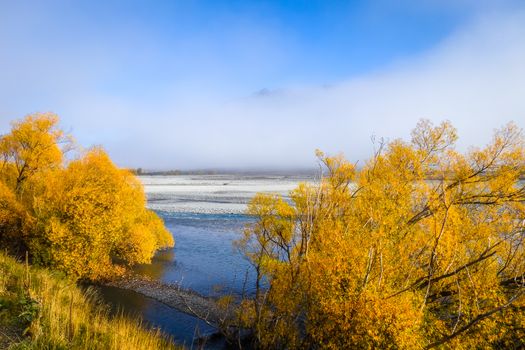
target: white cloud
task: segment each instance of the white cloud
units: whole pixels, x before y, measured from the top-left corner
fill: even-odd
[[[228,100],[237,86],[227,79],[227,73],[217,72],[212,80],[190,80],[186,83],[177,82],[150,95],[147,85],[143,87],[144,95],[133,98],[100,93],[93,85],[116,64],[112,61],[106,62],[104,53],[89,54],[90,47],[83,48],[86,56],[78,62],[78,53],[66,60],[70,66],[54,65],[52,57],[46,56],[43,64],[29,67],[34,57],[28,58],[29,75],[14,86],[0,85],[0,92],[7,102],[0,105],[0,117],[25,109],[29,113],[37,106],[44,106],[62,115],[65,128],[72,127],[82,143],[102,143],[121,165],[157,168],[242,167],[297,167],[314,166],[314,148],[320,148],[329,152],[343,151],[352,160],[365,159],[371,152],[370,136],[407,137],[419,118],[428,118],[437,122],[448,118],[459,130],[461,147],[486,143],[494,129],[511,120],[525,128],[525,17],[523,9],[505,13],[487,12],[428,52],[392,64],[378,71],[344,81],[336,82],[329,87],[307,86],[284,86],[272,93]],[[42,91],[42,102],[23,103],[24,84],[31,81],[42,85],[30,91]],[[265,41],[261,46],[248,50],[254,66],[245,66],[242,71],[256,70],[257,54],[273,46]],[[17,82],[16,73],[3,72],[13,82]],[[279,57],[278,48],[273,47],[272,57]],[[76,68],[95,67],[87,73]],[[209,71],[222,68],[212,64]],[[240,38],[249,42],[250,34]],[[7,95],[20,101],[7,100]]]
[[[437,122],[448,118],[460,131],[460,147],[464,148],[468,145],[480,145],[488,141],[494,129],[512,120],[525,128],[525,20],[525,12],[484,16],[424,54],[395,64],[381,71],[327,87],[290,87],[267,95],[250,97],[225,104],[207,103],[205,98],[184,109],[173,106],[158,112],[168,117],[159,125],[153,123],[147,127],[150,131],[142,136],[144,147],[166,155],[169,161],[157,165],[176,164],[182,155],[181,165],[204,166],[313,166],[313,152],[316,147],[332,152],[342,151],[353,160],[367,158],[371,149],[370,136],[406,137],[420,118],[428,118]],[[156,139],[149,139],[153,135],[159,135]]]

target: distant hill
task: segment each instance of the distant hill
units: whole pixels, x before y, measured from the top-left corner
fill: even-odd
[[[140,168],[135,169],[128,169],[136,175],[155,176],[166,176],[189,175],[266,175],[289,176],[295,176],[299,175],[312,176],[319,174],[319,169],[241,169],[207,169],[185,170],[147,170]]]

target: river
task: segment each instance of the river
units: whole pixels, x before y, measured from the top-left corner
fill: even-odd
[[[302,181],[311,181],[310,177],[300,176],[204,175],[192,176],[141,176],[148,199],[148,207],[157,212],[175,238],[176,243],[175,248],[159,252],[154,258],[152,264],[137,266],[135,272],[164,282],[175,283],[206,296],[219,296],[225,294],[252,293],[254,273],[248,262],[232,246],[233,241],[239,238],[243,229],[252,219],[244,214],[248,202],[256,192],[277,193],[285,196]],[[104,287],[100,289],[103,299],[115,310],[120,310],[134,317],[141,317],[147,325],[159,328],[168,335],[172,336],[177,343],[190,346],[196,337],[213,333],[214,329],[198,319],[175,310],[161,303],[137,293],[112,287]],[[222,343],[208,343],[208,348],[222,348]]]

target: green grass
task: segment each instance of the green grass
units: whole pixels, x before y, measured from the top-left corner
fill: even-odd
[[[102,304],[92,290],[82,291],[74,282],[59,274],[21,263],[3,253],[0,253],[0,348],[15,349],[129,349],[176,349],[175,345],[158,331],[143,328],[140,321],[132,320],[121,315],[110,317],[106,306]]]

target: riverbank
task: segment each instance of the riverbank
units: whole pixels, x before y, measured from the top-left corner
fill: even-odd
[[[133,320],[122,315],[110,316],[107,308],[92,290],[83,290],[73,281],[56,272],[18,262],[4,253],[0,253],[0,348],[46,349],[80,349],[107,350],[128,349],[132,350],[161,349],[177,349],[173,342],[158,330],[144,328],[140,320]]]

